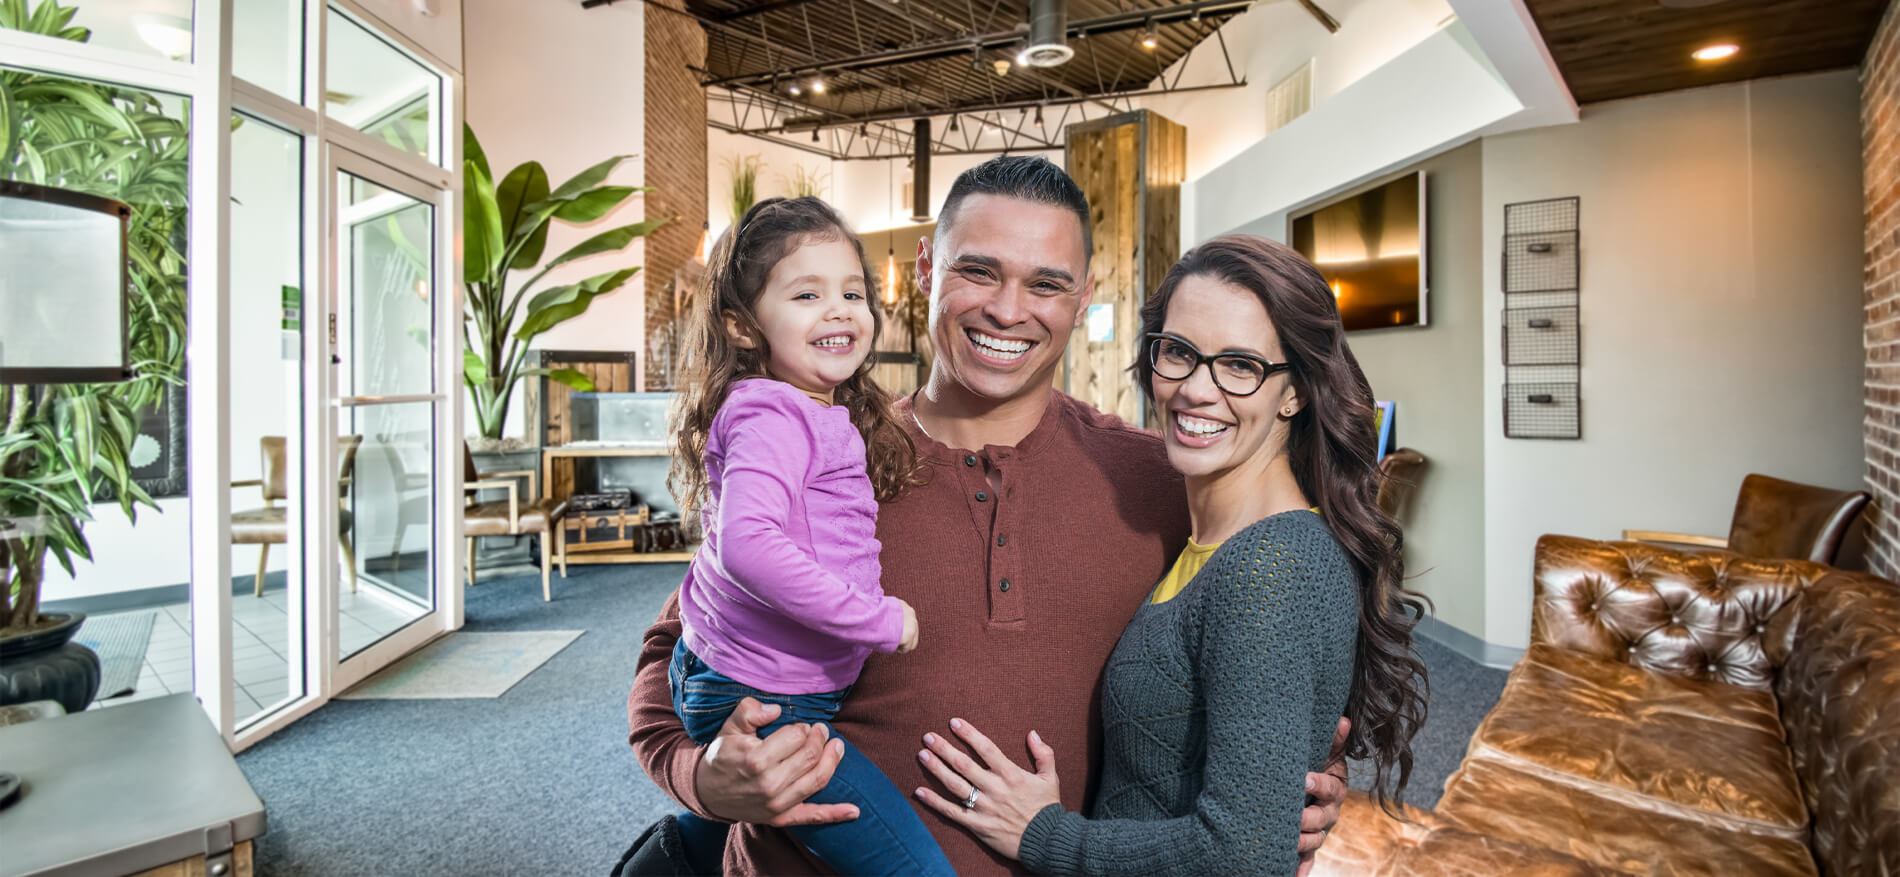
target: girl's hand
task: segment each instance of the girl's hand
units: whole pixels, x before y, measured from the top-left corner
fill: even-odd
[[[939,735],[925,734],[925,749],[917,757],[947,791],[944,795],[919,787],[915,794],[930,807],[968,830],[993,849],[1011,859],[1019,859],[1021,839],[1028,825],[1042,809],[1061,800],[1053,750],[1032,730],[1028,736],[1028,748],[1036,766],[1034,774],[1019,767],[980,732],[966,722],[953,718],[949,725],[982,761],[980,765]],[[976,801],[966,808],[973,787],[976,791]]]
[[[913,607],[905,601],[899,599],[903,614],[903,627],[900,642],[894,653],[901,654],[907,653],[917,648],[919,632],[918,623]]]

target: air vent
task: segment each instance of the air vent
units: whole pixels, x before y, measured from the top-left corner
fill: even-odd
[[[1267,133],[1272,133],[1310,110],[1312,103],[1312,60],[1310,59],[1270,88],[1266,98],[1266,111]]]

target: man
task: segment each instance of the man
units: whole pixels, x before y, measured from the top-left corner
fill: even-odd
[[[1051,388],[1070,335],[1082,323],[1093,292],[1087,202],[1063,170],[1042,159],[1004,156],[959,175],[943,208],[934,241],[921,241],[916,266],[920,286],[931,290],[930,334],[936,356],[927,385],[897,408],[917,444],[926,483],[879,507],[884,591],[913,605],[920,623],[919,647],[911,654],[871,657],[834,725],[906,792],[931,783],[917,759],[925,732],[944,733],[952,716],[966,719],[1006,745],[1022,746],[1032,729],[1056,749],[1059,775],[1074,778],[1062,789],[1065,807],[1084,812],[1101,750],[1097,703],[1102,668],[1127,622],[1185,544],[1188,521],[1182,479],[1169,468],[1162,442]],[[825,869],[778,827],[855,818],[851,806],[802,803],[828,781],[842,751],[821,726],[784,728],[762,741],[755,734],[777,711],[748,701],[709,746],[694,745],[672,712],[666,669],[680,631],[676,597],[647,633],[629,706],[631,743],[652,779],[691,812],[736,823],[725,851],[725,871],[738,874],[814,873]],[[928,811],[924,819],[959,874],[1001,874],[1020,868]],[[1302,855],[1316,849],[1344,797],[1343,762],[1335,775],[1310,774],[1308,788],[1318,802],[1303,815]]]

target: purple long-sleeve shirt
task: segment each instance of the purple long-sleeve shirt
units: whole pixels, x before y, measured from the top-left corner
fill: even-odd
[[[866,470],[865,443],[842,406],[823,406],[785,382],[750,378],[734,384],[713,421],[704,454],[709,496],[702,513],[706,536],[681,585],[680,602],[685,644],[715,671],[754,688],[781,694],[810,694],[841,690],[855,681],[869,653],[894,651],[902,639],[903,617],[900,601],[883,594],[876,527],[877,503]]]

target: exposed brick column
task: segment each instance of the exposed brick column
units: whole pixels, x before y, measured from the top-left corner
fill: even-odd
[[[1900,439],[1900,66],[1900,21],[1895,20],[1897,4],[1890,4],[1862,65],[1863,176],[1865,219],[1864,303],[1865,389],[1865,438],[1868,489],[1874,495],[1867,562],[1873,572],[1893,579],[1900,571]]]
[[[642,366],[647,390],[673,390],[671,361],[678,332],[676,306],[707,221],[707,124],[705,98],[694,69],[706,69],[706,37],[700,25],[692,19],[654,6],[684,10],[684,0],[654,0],[645,9],[644,185],[654,187],[645,200],[648,217],[673,217],[672,221],[645,240],[645,331],[647,360]]]

